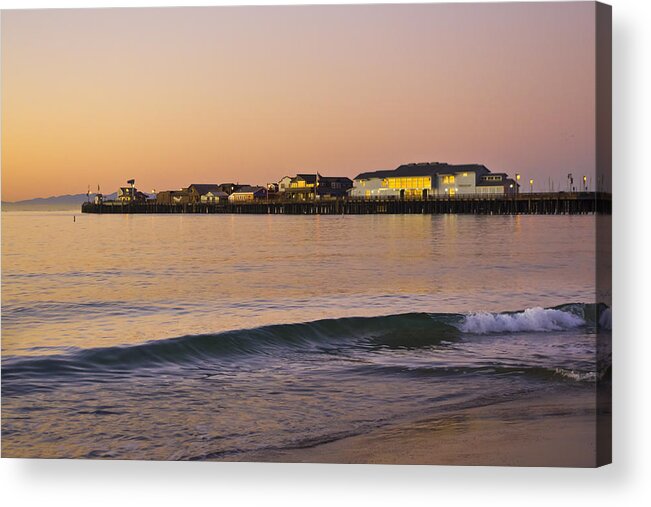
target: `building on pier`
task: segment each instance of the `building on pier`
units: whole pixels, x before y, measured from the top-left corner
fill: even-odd
[[[241,188],[250,187],[247,185],[242,185],[234,183],[223,183],[221,184],[193,184],[178,190],[171,190],[161,191],[156,194],[156,203],[166,205],[180,205],[204,203],[219,203],[228,201],[228,197],[235,191]]]
[[[416,163],[402,165],[393,170],[384,170],[362,173],[355,177],[350,196],[358,198],[415,199],[426,199],[430,197],[440,197],[470,194],[492,194],[505,195],[517,193],[518,183],[505,173],[492,173],[486,166],[478,164],[452,165],[446,163],[432,162],[430,163]]]
[[[267,188],[259,186],[245,186],[239,188],[232,193],[228,197],[228,202],[234,203],[258,200],[268,198],[269,194]]]
[[[220,190],[212,190],[214,191],[209,191],[204,194],[202,194],[200,198],[200,202],[206,204],[216,204],[229,202],[228,201],[229,194]]]
[[[292,177],[288,176],[284,176],[278,183],[278,193],[284,193],[289,187],[290,189]]]
[[[192,184],[187,187],[188,197],[189,203],[192,204],[203,202],[205,203],[209,193],[213,199],[215,195],[222,194],[224,193],[219,184]]]
[[[161,191],[156,194],[156,203],[169,206],[172,205],[178,205],[189,204],[190,200],[190,194],[187,188],[183,188],[179,190],[171,190]]]
[[[128,186],[119,188],[116,196],[116,200],[122,203],[126,203],[145,202],[149,197],[148,195],[142,192],[137,190],[135,186],[135,181],[136,180],[132,179],[127,181]]]
[[[298,174],[289,180],[289,184],[285,187],[283,196],[287,199],[303,201],[327,198],[345,197],[348,191],[353,185],[352,179],[345,177],[337,177],[323,176],[317,173],[312,174]],[[287,184],[286,177],[281,180],[280,184]]]

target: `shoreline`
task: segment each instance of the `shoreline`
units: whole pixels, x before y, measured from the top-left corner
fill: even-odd
[[[488,405],[458,410],[452,412],[389,425],[361,434],[309,447],[259,452],[243,456],[238,461],[301,463],[448,465],[553,467],[597,467],[596,390],[581,388],[572,388]]]

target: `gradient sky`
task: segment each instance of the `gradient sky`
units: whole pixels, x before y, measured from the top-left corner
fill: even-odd
[[[550,177],[565,186],[567,172],[594,177],[595,151],[595,58],[594,3],[561,3],[169,8],[2,11],[2,199],[7,201],[86,191],[88,184],[109,194],[131,177],[143,191],[178,188],[193,183],[233,182],[266,183],[300,171],[352,177],[363,171],[392,168],[407,162],[483,163],[492,170],[536,178],[536,190],[545,190]]]

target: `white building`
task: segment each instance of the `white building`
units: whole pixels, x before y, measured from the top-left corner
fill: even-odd
[[[516,193],[517,183],[504,173],[492,173],[485,166],[476,164],[462,165],[452,165],[443,163],[434,162],[402,165],[393,170],[385,170],[362,173],[354,179],[353,188],[350,193],[351,197],[365,198],[410,199],[425,199],[431,197],[438,197],[477,194],[505,194]]]

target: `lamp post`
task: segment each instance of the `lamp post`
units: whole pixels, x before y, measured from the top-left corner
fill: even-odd
[[[587,191],[587,177],[585,174],[583,177],[583,183],[584,191]]]
[[[519,193],[519,183],[521,176],[519,173],[515,173],[516,183],[515,190],[516,194]]]
[[[533,191],[534,180],[533,178],[529,180],[530,186],[530,193],[534,192]]]

